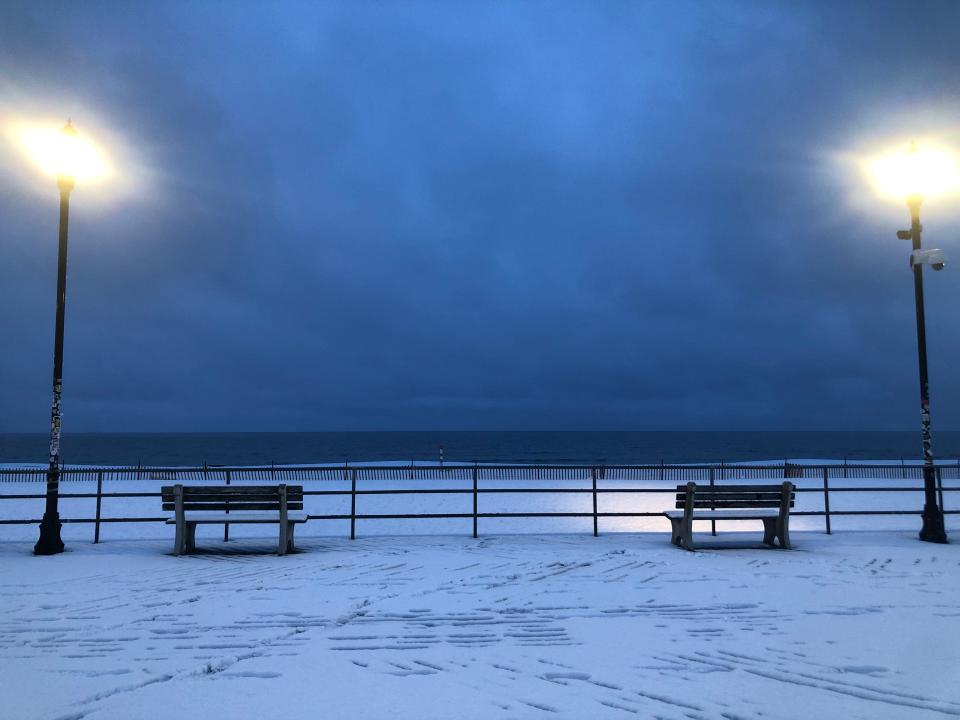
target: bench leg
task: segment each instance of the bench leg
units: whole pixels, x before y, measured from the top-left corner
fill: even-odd
[[[286,554],[288,549],[288,539],[290,523],[281,521],[279,524],[279,538],[278,555],[282,556]]]
[[[692,540],[686,530],[683,518],[677,518],[667,517],[671,522],[671,543],[676,546],[682,547],[686,549],[692,549]]]
[[[183,554],[184,544],[184,536],[185,532],[184,523],[179,519],[175,526],[175,531],[174,548],[173,553],[175,556],[179,556]]]
[[[671,543],[676,546],[680,546],[681,538],[680,530],[681,524],[681,518],[676,518],[668,517],[671,523]]]
[[[789,533],[789,515],[787,515],[779,524],[778,534],[780,542],[780,546],[785,549],[791,549],[791,543]]]
[[[291,522],[289,523],[288,534],[287,551],[290,552],[295,551],[295,546],[294,535],[295,531],[296,523]]]
[[[763,518],[764,532],[763,542],[768,545],[772,546],[776,543],[774,541],[778,534],[777,527],[778,522],[776,518]]]
[[[693,520],[688,520],[685,518],[677,518],[677,545],[681,547],[685,550],[693,550]]]
[[[694,549],[692,539],[692,519],[688,522],[684,522],[681,520],[682,533],[680,546],[689,551],[693,551]]]
[[[186,547],[186,551],[188,554],[194,552],[196,548],[195,539],[197,523],[193,522],[187,522],[186,525],[185,541]]]

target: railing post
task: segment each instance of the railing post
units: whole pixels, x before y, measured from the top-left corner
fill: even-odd
[[[712,466],[709,469],[709,485],[714,488],[715,485],[715,470]],[[713,519],[711,519],[711,532],[712,536],[716,536],[716,521]]]
[[[591,468],[592,488],[593,518],[593,533],[594,537],[598,537],[598,508],[597,485],[597,469],[593,467]]]
[[[936,477],[936,481],[938,493],[938,497],[941,513],[945,510],[943,493],[942,482],[941,469],[938,465],[935,469]]]
[[[225,542],[229,540],[229,523],[224,523],[224,540]],[[226,471],[226,485],[230,485],[231,481],[231,472],[228,468]],[[224,513],[229,514],[229,509],[226,509]]]
[[[832,534],[831,527],[829,491],[829,468],[825,465],[823,468],[823,482],[824,504],[825,522],[826,534]]]
[[[100,529],[101,509],[102,491],[103,471],[99,471],[97,477],[97,492],[96,501],[95,524],[94,544],[99,543]]]
[[[351,508],[350,531],[351,540],[355,540],[356,512],[356,494],[357,474],[357,470],[355,467],[351,473]]]
[[[474,539],[478,537],[478,468],[476,462],[475,463],[472,471],[473,491],[473,530],[472,534]]]

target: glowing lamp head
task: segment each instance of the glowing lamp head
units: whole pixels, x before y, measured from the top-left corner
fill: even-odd
[[[872,161],[869,167],[869,173],[878,191],[883,195],[906,201],[911,204],[917,204],[925,198],[940,196],[956,191],[960,186],[960,170],[953,154],[948,151],[932,147],[919,148],[912,142],[907,152],[888,153]]]
[[[62,188],[72,189],[74,179],[91,180],[108,174],[109,167],[103,155],[93,143],[79,135],[70,121],[58,132],[49,128],[25,128],[20,133],[20,141],[22,146],[38,167],[45,173],[55,176]]]

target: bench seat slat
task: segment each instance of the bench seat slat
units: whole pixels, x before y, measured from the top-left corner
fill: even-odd
[[[211,495],[202,497],[194,496],[184,496],[184,502],[197,504],[216,503],[268,503],[279,504],[279,496],[272,497],[262,496],[245,496],[241,495],[235,496],[217,496]],[[288,502],[303,502],[303,496],[295,496],[293,497],[288,497]],[[163,497],[161,501],[165,504],[170,504],[175,502],[175,498],[171,497]]]
[[[238,496],[225,496],[217,497],[213,496],[204,498],[192,497],[186,497],[182,500],[187,503],[192,503],[195,505],[203,505],[214,503],[222,505],[226,503],[234,503],[238,505],[245,503],[272,503],[279,506],[280,502],[280,497],[275,497],[269,498],[261,495],[245,496],[242,495]],[[176,502],[176,498],[165,498],[161,500],[164,505],[171,505]],[[287,498],[287,503],[296,502],[304,502],[302,497]]]
[[[248,513],[241,515],[220,513],[216,514],[210,513],[188,513],[184,515],[186,523],[209,524],[219,524],[270,523],[275,524],[279,522],[279,513]],[[287,521],[299,523],[307,522],[307,512],[290,512]],[[176,518],[170,518],[166,520],[166,524],[176,524]]]
[[[279,502],[245,502],[241,501],[200,503],[187,501],[183,505],[184,511],[223,511],[227,510],[239,512],[252,511],[279,511]],[[303,510],[303,502],[288,502],[287,506],[289,510]],[[163,503],[162,507],[163,511],[176,511],[176,503]]]
[[[206,495],[212,493],[219,495],[230,495],[234,493],[248,493],[252,495],[277,495],[277,485],[183,485],[183,495]],[[287,485],[287,495],[294,492],[303,493],[303,485]],[[164,495],[168,494],[173,495],[173,485],[164,485],[160,490]]]

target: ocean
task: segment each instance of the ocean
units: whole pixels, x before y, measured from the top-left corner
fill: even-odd
[[[142,465],[165,466],[294,464],[384,461],[439,461],[441,445],[447,462],[579,464],[621,464],[725,462],[792,459],[921,460],[920,432],[736,432],[604,431],[534,432],[412,431],[408,432],[223,433],[66,433],[62,440],[62,463],[69,465]],[[44,463],[46,458],[48,438],[40,434],[0,434],[0,463]],[[936,459],[956,459],[960,454],[960,432],[941,432],[934,434],[934,450]]]

